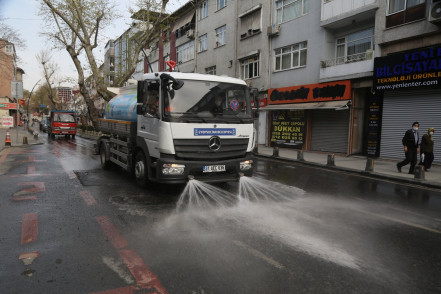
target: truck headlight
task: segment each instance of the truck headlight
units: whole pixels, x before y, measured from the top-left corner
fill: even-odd
[[[246,161],[240,162],[240,169],[241,171],[245,171],[251,169],[252,167],[253,160],[252,162],[252,160],[248,160]]]
[[[162,173],[165,175],[181,175],[183,174],[185,169],[185,165],[177,164],[163,164]]]

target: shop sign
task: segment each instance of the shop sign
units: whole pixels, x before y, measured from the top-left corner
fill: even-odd
[[[1,119],[1,123],[3,128],[6,128],[13,127],[13,117],[11,116],[3,116]]]
[[[282,146],[296,148],[301,149],[303,145],[305,136],[306,125],[306,121],[304,113],[304,110],[280,110],[272,112],[271,131],[271,146]]]
[[[259,108],[267,106],[267,98],[263,98],[265,99],[259,99]],[[252,99],[251,104],[251,105],[253,109],[256,108],[254,104],[254,102]]]
[[[17,109],[17,104],[15,103],[0,103],[0,108],[7,109]]]
[[[325,101],[346,100],[351,100],[351,80],[346,80],[345,81],[331,82],[327,83],[313,84],[299,86],[270,89],[268,92],[269,99],[268,104],[279,104],[294,103],[317,102]]]
[[[406,88],[417,88],[431,86],[441,86],[441,46],[437,46],[409,51],[376,58],[374,60],[374,77],[373,88],[378,91],[403,89]]]
[[[381,129],[382,107],[383,101],[381,97],[382,96],[372,95],[369,102],[368,125],[367,153],[368,157],[378,157],[380,153],[379,147],[380,145]]]

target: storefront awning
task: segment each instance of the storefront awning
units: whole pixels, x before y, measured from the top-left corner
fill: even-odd
[[[174,30],[176,30],[182,27],[191,22],[192,19],[195,14],[196,13],[192,12],[180,18],[175,22],[174,26]]]
[[[295,110],[318,109],[329,109],[342,110],[347,109],[350,104],[351,100],[341,100],[339,101],[314,102],[308,103],[297,103],[287,104],[269,105],[265,107],[260,108],[260,111],[284,110]]]

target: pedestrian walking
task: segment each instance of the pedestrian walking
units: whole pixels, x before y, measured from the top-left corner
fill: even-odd
[[[421,163],[424,167],[425,171],[428,171],[430,168],[434,159],[434,152],[433,154],[434,146],[434,141],[433,137],[434,133],[434,128],[429,128],[427,133],[423,135],[420,146],[421,154],[420,153]]]
[[[397,168],[398,172],[401,172],[401,168],[406,165],[410,163],[409,174],[414,174],[415,166],[417,162],[417,156],[419,152],[419,133],[418,135],[419,122],[414,122],[412,125],[412,129],[407,130],[402,140],[402,143],[404,147],[405,159],[397,164]]]

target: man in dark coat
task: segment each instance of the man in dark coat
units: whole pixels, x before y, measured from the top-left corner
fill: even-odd
[[[401,168],[409,163],[411,164],[409,170],[409,174],[414,174],[414,170],[417,162],[417,155],[419,152],[419,137],[418,133],[419,123],[415,121],[412,125],[412,129],[407,130],[402,140],[402,144],[404,145],[405,159],[397,164],[397,168],[399,172],[401,172]]]

